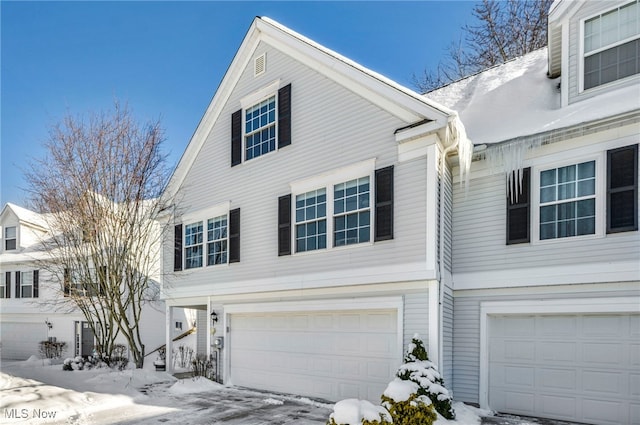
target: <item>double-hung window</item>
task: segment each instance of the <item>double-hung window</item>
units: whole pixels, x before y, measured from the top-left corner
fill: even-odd
[[[596,234],[596,160],[577,164],[541,171],[540,176],[539,207],[540,211],[540,240],[553,239],[592,234]]]
[[[302,194],[296,196],[295,210],[296,224],[296,251],[299,252],[309,251],[326,248],[327,244],[327,230],[326,209],[327,203],[326,188],[323,188]]]
[[[17,247],[17,228],[14,226],[9,226],[4,229],[5,250],[15,250]]]
[[[20,275],[19,290],[20,298],[31,298],[35,297],[34,292],[34,274],[33,270],[28,272],[17,272],[21,274]]]
[[[193,268],[202,267],[203,261],[203,226],[202,222],[196,222],[185,226],[185,239],[184,243],[185,247],[185,269],[189,269]]]
[[[0,273],[0,298],[9,298],[10,289],[9,291],[7,288],[10,287],[10,272],[7,273],[4,272]],[[9,278],[9,282],[7,282],[7,277]]]
[[[365,242],[369,242],[371,233],[370,200],[371,193],[370,186],[370,178],[368,176],[348,181],[334,186],[334,246],[340,246]]]
[[[640,5],[639,0],[635,0],[631,2],[607,12],[586,20],[584,24],[584,90],[588,89],[640,73]]]
[[[226,264],[228,255],[228,228],[227,215],[223,215],[208,220],[207,225],[207,266],[222,264]]]
[[[267,99],[260,102],[245,110],[245,159],[249,160],[273,151],[276,149],[276,97],[272,96]]]

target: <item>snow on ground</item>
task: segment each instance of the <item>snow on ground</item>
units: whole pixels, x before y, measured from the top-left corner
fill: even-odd
[[[47,361],[32,359],[28,361],[3,362],[0,366],[0,424],[65,424],[72,425],[135,424],[155,424],[159,422],[199,424],[211,423],[222,424],[325,424],[334,406],[299,397],[226,387],[203,378],[178,380],[166,372],[155,372],[151,361],[146,362],[145,369],[130,369],[120,372],[103,369],[75,371],[63,371],[61,363],[52,365]],[[439,418],[436,425],[478,425],[480,421],[479,415],[489,414],[461,403],[454,403],[457,421]]]

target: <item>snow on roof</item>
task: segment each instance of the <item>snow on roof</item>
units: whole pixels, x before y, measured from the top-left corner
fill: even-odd
[[[46,221],[42,214],[35,212],[19,206],[12,203],[7,203],[5,207],[9,207],[16,215],[20,221],[26,223],[38,226],[43,228],[47,228]]]
[[[543,48],[426,94],[425,96],[458,112],[469,137],[475,145],[496,143],[520,137],[563,128],[612,116],[640,108],[640,86],[615,88],[605,93],[561,107],[560,78],[552,79],[547,78],[547,49]]]

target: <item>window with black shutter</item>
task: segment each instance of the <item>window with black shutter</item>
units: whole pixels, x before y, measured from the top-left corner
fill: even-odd
[[[174,271],[182,271],[182,266],[183,260],[182,262],[183,238],[183,228],[182,224],[180,224],[175,226],[174,233]]]
[[[278,148],[282,148],[291,144],[291,84],[288,85],[279,89],[278,94],[278,108],[277,112],[278,116]]]
[[[15,272],[15,298],[21,298],[21,282],[20,284],[21,278],[21,273],[19,272]]]
[[[229,211],[229,263],[238,262],[240,261],[240,208]]]
[[[291,255],[291,201],[292,197],[291,194],[279,197],[278,202],[278,256]]]
[[[607,151],[607,233],[612,233],[638,230],[638,145],[633,145]]]
[[[11,272],[7,271],[9,272],[5,272],[5,298],[11,298]]]
[[[65,268],[63,272],[63,291],[64,297],[68,297],[70,295],[71,287],[71,274],[69,269]]]
[[[33,273],[33,297],[38,299],[39,295],[39,270],[34,270]]]
[[[521,169],[522,176],[521,180],[515,171],[507,181],[507,211],[506,215],[507,227],[507,244],[529,243],[530,239],[530,168]]]
[[[393,232],[394,228],[393,224],[394,218],[393,202],[394,194],[394,170],[393,166],[383,168],[375,171],[375,241],[379,241],[393,239]]]

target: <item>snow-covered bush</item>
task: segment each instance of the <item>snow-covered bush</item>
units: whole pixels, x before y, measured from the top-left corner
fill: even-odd
[[[116,369],[120,371],[124,370],[128,364],[128,359],[123,356],[117,356],[111,357],[105,356],[96,355],[87,357],[77,356],[74,358],[68,358],[63,361],[63,370],[67,371],[82,370],[89,370],[95,368],[109,368]]]
[[[451,406],[452,398],[450,392],[444,387],[444,381],[433,363],[428,360],[428,355],[423,343],[416,334],[409,345],[405,358],[405,362],[399,369],[397,373],[398,378],[415,383],[418,387],[417,392],[417,396],[427,396],[430,400],[437,412],[447,419],[455,419],[455,412]]]
[[[390,413],[383,407],[374,405],[368,401],[355,399],[345,399],[335,404],[334,409],[328,421],[327,425],[393,425]]]
[[[412,381],[395,378],[387,387],[382,396],[382,406],[389,411],[392,417],[394,425],[431,425],[437,418],[430,399],[427,396],[418,394],[420,386]]]
[[[211,379],[213,375],[213,364],[211,360],[209,360],[207,356],[203,354],[198,354],[192,361],[191,368],[194,376],[202,376]]]
[[[57,342],[47,340],[49,341],[41,341],[39,344],[39,350],[41,358],[46,359],[53,359],[62,357],[62,355],[66,350],[67,342]]]

